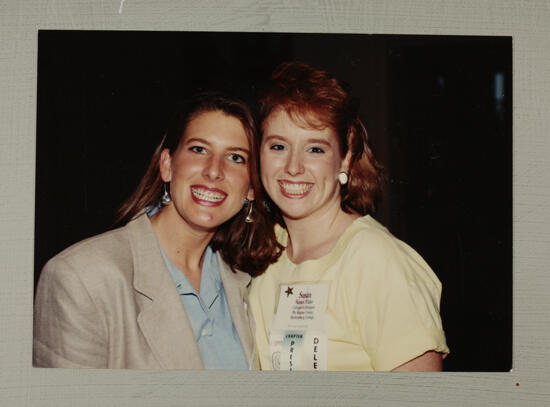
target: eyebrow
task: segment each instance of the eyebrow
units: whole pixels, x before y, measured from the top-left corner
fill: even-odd
[[[197,142],[205,144],[211,147],[211,143],[204,139],[196,137],[195,137],[187,139],[184,143],[186,145],[192,143]],[[231,146],[226,149],[229,151],[240,151],[249,154],[249,150],[246,148],[239,147],[235,146]]]
[[[318,138],[310,138],[306,140],[307,144],[320,144],[325,145],[329,147],[331,147],[331,145],[327,140]],[[279,135],[270,135],[265,137],[263,141],[266,142],[273,140],[277,140],[286,141],[288,140],[284,137]]]
[[[331,145],[328,141],[324,139],[315,138],[311,138],[307,140],[308,144],[322,144],[330,147]]]
[[[285,141],[285,140],[282,136],[276,135],[268,135],[270,136],[265,136],[262,141],[266,142],[272,140],[280,140]]]

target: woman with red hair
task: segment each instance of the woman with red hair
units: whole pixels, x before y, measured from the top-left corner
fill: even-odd
[[[409,246],[396,238],[370,215],[381,184],[380,168],[367,143],[367,133],[358,115],[358,103],[344,84],[326,72],[301,63],[291,62],[280,65],[272,75],[270,88],[261,101],[261,131],[260,158],[262,182],[271,200],[267,204],[280,226],[277,230],[278,241],[287,248],[277,262],[252,281],[250,302],[256,325],[255,336],[261,369],[302,370],[403,370],[408,371],[441,370],[443,356],[448,352],[439,312],[441,283],[425,261]]]

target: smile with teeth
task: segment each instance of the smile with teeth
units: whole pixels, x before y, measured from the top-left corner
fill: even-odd
[[[191,190],[194,200],[199,201],[202,203],[214,204],[218,204],[222,202],[226,198],[227,194],[222,191],[218,189],[211,189],[203,187],[197,186],[192,186]]]
[[[312,188],[314,183],[300,182],[291,182],[283,180],[279,180],[278,182],[282,192],[286,196],[292,198],[301,198],[307,195]]]

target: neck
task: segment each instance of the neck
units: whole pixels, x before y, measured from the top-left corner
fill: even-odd
[[[283,216],[288,231],[289,237],[287,248],[287,255],[291,261],[298,264],[304,261],[319,258],[329,253],[334,247],[340,237],[356,218],[360,217],[357,213],[349,214],[343,211],[340,207],[339,201],[338,205],[330,208],[322,213],[316,213],[306,217],[298,219],[294,219]]]
[[[151,217],[151,222],[155,233],[165,254],[175,266],[185,274],[197,291],[199,291],[203,257],[206,248],[215,233],[215,230],[200,230],[192,228],[188,223],[179,216],[172,204],[163,208],[157,213]]]

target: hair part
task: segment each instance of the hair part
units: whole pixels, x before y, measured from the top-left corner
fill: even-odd
[[[351,157],[348,174],[349,180],[347,184],[340,187],[341,209],[348,213],[355,212],[363,216],[375,210],[375,202],[381,192],[382,177],[381,173],[382,167],[376,160],[368,144],[368,137],[366,129],[359,117],[359,99],[353,96],[349,85],[337,79],[327,72],[310,66],[301,62],[284,62],[275,68],[270,79],[270,87],[260,100],[261,108],[260,112],[262,127],[262,131],[271,114],[280,109],[287,113],[296,124],[302,127],[306,125],[311,128],[321,130],[328,127],[334,130],[337,136],[342,159],[351,150]],[[274,206],[269,199],[270,206]]]
[[[247,137],[249,148],[248,170],[250,183],[254,191],[255,200],[262,203],[265,194],[259,178],[257,122],[247,105],[236,98],[217,92],[202,92],[193,96],[182,104],[170,122],[168,128],[154,152],[145,174],[132,194],[121,206],[117,214],[116,223],[126,223],[138,216],[147,208],[158,204],[162,196],[164,182],[161,177],[159,164],[162,151],[167,148],[172,155],[181,143],[188,124],[195,118],[204,113],[218,111],[238,119],[241,123]],[[236,215],[218,227],[210,243],[214,251],[220,250],[223,259],[233,270],[238,269],[253,275],[261,274],[269,264],[277,260],[283,247],[277,242],[274,231],[275,222],[262,205],[254,205],[254,223],[245,223],[248,208],[246,204]]]

